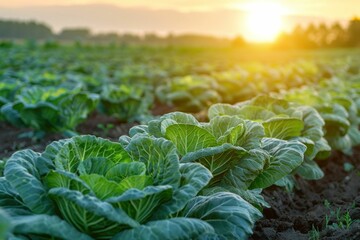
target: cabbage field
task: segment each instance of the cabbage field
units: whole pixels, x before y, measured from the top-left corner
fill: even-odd
[[[254,50],[250,52],[237,49],[213,49],[170,47],[99,46],[46,44],[14,44],[0,45],[0,239],[140,239],[314,239],[360,239],[360,55],[358,50],[336,50],[279,52]]]

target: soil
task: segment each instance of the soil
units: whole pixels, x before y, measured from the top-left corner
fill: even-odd
[[[27,137],[20,137],[25,134],[31,132],[31,129],[21,129],[14,127],[8,123],[0,122],[0,160],[9,158],[16,151],[23,149],[31,149],[38,152],[44,151],[47,145],[54,141],[65,138],[62,134],[56,133],[48,134],[40,139],[34,139]],[[97,112],[94,112],[81,124],[76,129],[77,133],[82,134],[89,134],[115,141],[117,141],[121,135],[127,135],[130,128],[139,124],[138,122],[128,123],[121,122],[115,118],[101,114]],[[175,111],[175,108],[162,104],[157,103],[151,111],[152,116],[158,116],[170,112]]]
[[[354,149],[353,156],[346,156],[338,152],[334,152],[331,158],[319,162],[321,167],[325,173],[325,177],[317,181],[309,181],[298,179],[298,185],[296,190],[290,193],[280,188],[274,187],[264,190],[263,195],[272,208],[263,210],[264,218],[257,222],[253,236],[249,239],[254,240],[260,239],[263,240],[271,239],[282,240],[322,239],[327,240],[351,240],[360,239],[360,146]],[[345,171],[344,163],[350,163],[355,168],[350,171]]]
[[[354,156],[346,156],[338,152],[334,152],[331,158],[318,162],[325,173],[325,177],[317,181],[309,181],[298,179],[297,189],[290,193],[280,188],[272,187],[264,190],[263,195],[272,208],[264,209],[264,218],[257,222],[251,240],[265,240],[269,239],[282,240],[288,239],[297,240],[307,239],[344,240],[351,240],[360,239],[360,147],[354,149]],[[30,131],[30,129],[19,129],[5,123],[0,123],[0,160],[8,158],[17,150],[29,148],[41,153],[50,142],[64,138],[61,134],[50,134],[39,140],[18,137],[19,135]],[[122,123],[114,118],[95,113],[94,112],[85,122],[78,126],[77,131],[81,134],[90,134],[117,141],[120,135],[127,135],[130,128],[139,123]],[[153,110],[153,114],[160,115],[173,109],[164,107]],[[349,163],[355,168],[350,171],[345,171],[343,163]]]
[[[0,123],[0,139],[1,143],[0,148],[0,160],[11,156],[15,152],[22,149],[31,149],[35,151],[40,152],[44,151],[47,145],[54,141],[65,138],[64,136],[58,133],[47,134],[47,135],[40,139],[34,139],[26,137],[21,137],[22,134],[27,133],[31,131],[31,129],[20,129],[12,126],[6,123]],[[94,113],[84,122],[77,127],[76,131],[80,134],[90,134],[115,141],[122,135],[127,135],[130,128],[140,123],[123,123],[112,117],[102,115],[98,113]]]

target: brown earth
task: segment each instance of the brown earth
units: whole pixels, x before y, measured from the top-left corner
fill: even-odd
[[[42,138],[38,139],[34,139],[22,137],[19,137],[23,134],[31,131],[31,129],[20,129],[12,126],[6,123],[0,123],[0,159],[9,157],[15,152],[19,150],[28,148],[38,152],[42,152],[46,147],[49,144],[53,141],[65,138],[62,134],[56,133],[48,134]],[[127,135],[130,128],[138,124],[139,123],[120,123],[117,119],[99,114],[98,113],[94,113],[84,122],[78,126],[76,130],[80,134],[90,134],[94,135],[115,141],[117,141],[121,135]]]
[[[264,210],[264,218],[257,222],[253,235],[250,239],[255,240],[259,239],[264,240],[270,239],[283,240],[321,239],[328,240],[351,240],[360,239],[360,146],[354,150],[353,156],[346,156],[338,152],[334,152],[331,158],[319,162],[321,167],[325,173],[325,177],[317,181],[307,181],[299,179],[297,189],[293,192],[289,193],[279,188],[273,187],[265,190],[263,194],[266,199],[272,208]],[[355,168],[350,171],[345,171],[344,167],[344,163],[351,163]]]
[[[0,122],[0,160],[8,158],[15,152],[19,150],[28,148],[41,153],[46,147],[49,144],[53,141],[65,138],[67,138],[58,133],[47,134],[47,135],[39,139],[33,139],[20,136],[32,131],[29,129],[20,129],[3,122]],[[90,134],[115,141],[117,141],[121,135],[127,135],[130,128],[139,124],[138,122],[128,123],[121,122],[115,118],[101,114],[97,112],[95,112],[89,116],[88,119],[81,124],[76,129],[77,133],[82,134]],[[151,115],[158,116],[176,110],[172,107],[170,107],[163,104],[156,104],[151,111]]]

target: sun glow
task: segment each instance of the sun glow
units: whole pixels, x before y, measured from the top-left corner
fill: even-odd
[[[250,40],[256,42],[270,42],[274,40],[278,35],[281,31],[283,26],[282,16],[284,15],[285,11],[284,7],[280,4],[269,1],[258,1],[247,4],[244,8],[247,13],[246,22],[246,33],[245,37]]]

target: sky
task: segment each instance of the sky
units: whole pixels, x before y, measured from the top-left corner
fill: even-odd
[[[0,0],[0,18],[15,19],[31,19],[46,22],[57,32],[64,27],[89,27],[96,32],[105,32],[109,31],[142,33],[146,32],[167,33],[198,33],[222,36],[233,36],[242,34],[253,40],[251,33],[247,28],[259,25],[254,23],[246,23],[249,19],[249,5],[259,0],[142,0],[42,0]],[[262,0],[262,2],[268,2],[281,7],[281,15],[282,21],[281,30],[288,31],[298,23],[305,24],[311,22],[330,22],[335,20],[343,22],[357,15],[360,16],[360,0]],[[261,14],[257,13],[251,15],[252,19]],[[273,14],[268,17],[277,17]],[[267,27],[273,27],[268,23]],[[264,14],[267,14],[265,9]]]
[[[13,7],[55,5],[95,4],[111,4],[123,7],[145,7],[155,9],[170,9],[184,11],[196,11],[200,10],[202,11],[227,8],[242,8],[243,5],[253,1],[254,0],[151,0],[153,1],[145,0],[100,0],[96,1],[92,0],[16,0],[7,1],[5,0],[0,2],[0,7]],[[317,16],[341,18],[349,18],[356,14],[360,14],[360,0],[272,0],[272,2],[276,2],[281,4],[288,8],[291,14]]]

